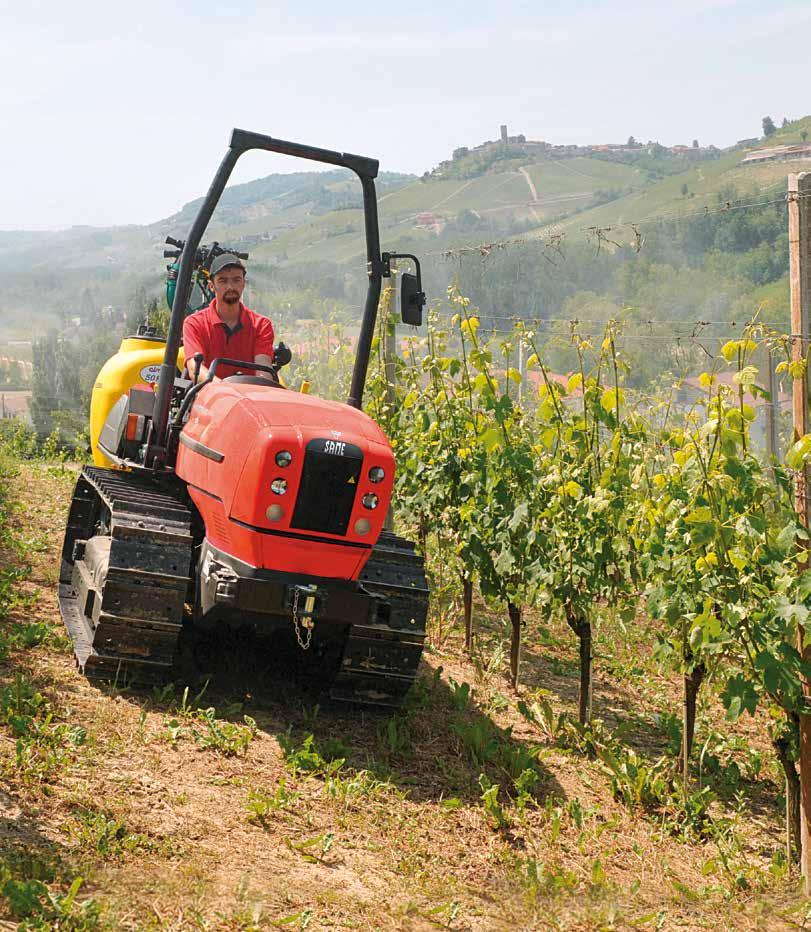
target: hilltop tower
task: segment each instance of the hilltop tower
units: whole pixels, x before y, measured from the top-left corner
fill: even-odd
[[[500,133],[501,143],[506,147],[508,143],[508,130],[506,124],[502,124],[500,127]]]

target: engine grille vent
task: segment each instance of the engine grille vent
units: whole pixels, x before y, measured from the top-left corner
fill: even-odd
[[[307,444],[301,482],[291,523],[293,528],[337,535],[345,535],[354,503],[363,461],[363,453],[357,445],[318,437]]]

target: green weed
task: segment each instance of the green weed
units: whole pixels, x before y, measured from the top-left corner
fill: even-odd
[[[334,775],[346,764],[346,757],[338,757],[336,753],[325,747],[323,755],[316,746],[314,736],[310,733],[299,746],[290,733],[278,735],[278,740],[281,746],[287,762],[294,774],[299,773],[309,773],[324,776]]]
[[[205,750],[213,750],[222,755],[227,757],[244,755],[257,732],[256,722],[249,715],[243,715],[243,725],[218,719],[215,707],[197,708],[188,703],[188,689],[185,689],[177,715],[173,716],[165,715],[163,721],[164,730],[161,737],[175,747],[180,740],[190,736],[198,746]]]
[[[155,846],[147,835],[130,831],[122,821],[105,812],[86,809],[78,812],[73,823],[69,826],[69,833],[75,846],[94,851],[105,858],[113,858],[138,849],[153,850]]]
[[[452,723],[451,728],[460,739],[475,766],[482,768],[488,765],[501,769],[513,782],[528,770],[536,770],[536,759],[531,749],[512,739],[512,728],[501,729],[488,718],[479,718],[471,722],[457,721]]]
[[[299,932],[304,932],[308,929],[313,917],[313,912],[309,907],[293,914],[276,919],[272,923],[273,926],[289,927],[294,928]]]
[[[249,716],[243,715],[244,725],[218,720],[216,716],[216,710],[212,707],[204,710],[198,710],[193,717],[194,724],[191,729],[196,744],[202,748],[214,750],[226,757],[242,755],[246,753],[249,746],[257,731],[256,722]]]
[[[325,797],[348,804],[357,798],[365,798],[392,793],[404,799],[405,794],[397,789],[390,783],[384,780],[380,780],[367,770],[361,770],[350,774],[337,773],[327,776],[324,787],[324,793]]]
[[[42,880],[14,877],[5,865],[0,864],[0,895],[5,902],[9,912],[19,922],[18,929],[33,932],[49,932],[53,930],[69,930],[73,932],[94,932],[102,927],[101,906],[91,899],[79,902],[78,895],[83,882],[83,877],[76,877],[65,894],[53,891]]]
[[[334,833],[328,832],[314,837],[303,842],[294,842],[286,837],[285,842],[288,848],[301,855],[304,860],[313,863],[329,864],[334,862],[326,859],[333,846],[335,839]]]
[[[16,739],[14,760],[4,760],[3,769],[7,776],[15,775],[26,784],[48,781],[72,758],[76,750],[87,742],[87,733],[83,728],[53,721],[55,711],[51,703],[26,676],[18,673],[13,683],[3,689],[0,693],[0,723],[8,727]]]
[[[480,774],[478,782],[482,792],[480,797],[485,811],[492,822],[497,829],[502,830],[509,827],[509,822],[506,814],[498,799],[499,791],[500,788],[498,784],[491,783],[485,774]]]
[[[248,820],[265,826],[268,818],[271,814],[285,811],[292,807],[301,795],[289,788],[283,775],[272,792],[262,789],[251,791],[245,803],[245,807],[248,812]]]
[[[566,718],[564,713],[555,714],[550,702],[542,694],[538,694],[535,700],[529,703],[522,700],[517,703],[517,708],[520,714],[550,740],[555,741],[565,732]]]
[[[670,797],[673,769],[672,763],[662,758],[653,763],[644,762],[632,749],[620,749],[604,746],[600,750],[598,755],[609,777],[613,794],[630,808],[656,809],[666,803]]]
[[[515,804],[517,809],[522,812],[526,809],[528,805],[534,801],[533,791],[539,782],[539,777],[537,773],[534,769],[525,769],[515,781],[514,785],[516,793]]]
[[[378,744],[384,754],[388,756],[401,755],[410,747],[410,734],[407,717],[399,716],[394,716],[379,723],[377,731]]]
[[[470,708],[472,703],[472,690],[469,684],[465,682],[459,683],[452,677],[448,677],[448,681],[450,689],[451,699],[456,710],[462,712]]]
[[[546,865],[534,858],[527,858],[518,860],[517,867],[518,877],[533,904],[539,900],[559,898],[564,895],[571,894],[577,890],[579,883],[577,876],[574,872],[565,868]]]

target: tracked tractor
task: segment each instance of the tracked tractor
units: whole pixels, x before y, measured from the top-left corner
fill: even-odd
[[[183,641],[197,630],[240,631],[246,628],[266,645],[268,657],[286,657],[313,676],[333,699],[388,706],[399,704],[416,675],[424,640],[428,595],[423,563],[411,543],[383,529],[393,490],[395,464],[391,446],[377,424],[362,411],[362,400],[382,283],[394,257],[413,260],[416,274],[401,274],[401,312],[406,323],[420,324],[424,302],[419,264],[414,256],[380,252],[375,180],[378,161],[234,130],[225,156],[179,253],[172,282],[171,314],[165,341],[147,329],[127,339],[99,373],[90,409],[94,465],[83,468],[73,494],[62,553],[59,594],[62,616],[73,643],[77,668],[91,680],[154,684],[175,680]],[[290,356],[279,348],[271,368],[225,358],[212,361],[206,379],[189,378],[199,360],[184,360],[180,341],[200,256],[202,237],[239,156],[255,148],[344,167],[356,173],[362,186],[367,256],[368,287],[348,400],[340,403],[289,390],[278,381],[278,369]],[[239,374],[215,380],[218,365],[238,366]]]

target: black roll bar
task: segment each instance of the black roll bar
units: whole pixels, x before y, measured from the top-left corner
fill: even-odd
[[[181,256],[167,336],[165,353],[159,376],[151,435],[146,452],[146,465],[156,467],[165,463],[169,430],[169,413],[175,377],[177,356],[181,344],[183,323],[190,294],[195,257],[202,237],[239,157],[246,151],[260,149],[348,168],[359,177],[362,188],[369,282],[353,372],[348,404],[361,408],[384,270],[380,248],[375,180],[380,166],[377,160],[349,153],[343,153],[279,139],[239,129],[233,129],[229,146],[192,224]]]

